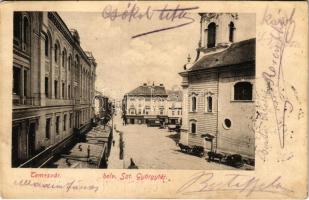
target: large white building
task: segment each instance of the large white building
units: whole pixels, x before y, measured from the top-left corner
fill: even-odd
[[[12,90],[13,108],[12,113],[13,117],[12,122],[12,166],[16,167],[21,165],[45,151],[54,151],[56,147],[58,148],[72,137],[74,132],[82,132],[91,126],[91,119],[93,116],[92,100],[94,96],[94,89],[97,64],[92,54],[83,50],[80,45],[79,33],[75,30],[70,30],[58,14],[54,12],[14,12],[14,18],[13,25],[14,29],[13,42],[13,86]]]
[[[156,122],[157,125],[164,124],[173,124],[180,123],[181,119],[182,111],[182,95],[181,91],[171,90],[166,90],[163,84],[155,85],[154,84],[150,85],[145,83],[143,85],[139,86],[126,94],[123,100],[123,114],[124,121],[128,124],[148,124]]]
[[[166,92],[165,88],[163,84],[157,85],[151,84],[153,85],[147,85],[145,82],[144,84],[127,93],[124,97],[124,102],[125,106],[124,110],[125,114],[125,120],[127,124],[147,124],[153,121],[157,120],[163,123],[163,122],[168,123],[168,117],[167,98],[168,96]]]
[[[182,83],[183,91],[183,118],[181,138],[180,142],[192,146],[203,146],[206,150],[224,154],[240,154],[244,157],[254,159],[255,138],[252,119],[255,113],[255,97],[254,93],[255,83],[255,14],[221,13],[201,13],[200,36],[200,40],[195,60],[189,60],[180,74],[183,79]]]

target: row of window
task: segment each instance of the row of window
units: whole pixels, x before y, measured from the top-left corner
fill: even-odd
[[[57,115],[55,119],[55,129],[56,135],[59,135],[60,133],[60,129],[62,128],[63,132],[67,130],[67,122],[69,122],[69,128],[71,129],[73,126],[73,113],[68,113],[70,114],[63,114],[62,121],[62,126],[61,128],[60,126],[60,122],[61,120],[60,115]],[[45,137],[45,138],[50,139],[51,137],[51,133],[52,117],[46,117]],[[81,114],[82,119],[81,124],[85,123],[87,121],[87,117],[90,117],[90,111],[88,110],[83,110]]]
[[[45,138],[50,139],[51,137],[51,127],[52,119],[51,117],[47,117],[46,119],[45,134]],[[60,133],[60,116],[56,116],[55,123],[55,127],[56,135],[59,135]],[[67,130],[67,114],[64,114],[63,117],[62,130],[65,131]],[[69,128],[72,128],[73,122],[73,113],[70,113],[69,116]]]
[[[129,114],[132,115],[137,115],[135,114],[141,115],[141,114],[145,115],[149,115],[150,111],[150,109],[145,109],[141,110],[143,109],[138,109],[137,113],[135,108],[130,108],[129,110]],[[164,114],[164,109],[159,109],[159,114],[162,115]]]
[[[128,100],[132,101],[136,101],[134,100],[143,101],[152,101],[150,100],[154,101],[157,101],[162,102],[166,101],[166,99],[160,98],[133,98],[133,97]]]
[[[239,82],[235,84],[233,88],[234,95],[233,99],[236,101],[248,101],[252,100],[252,89],[253,85],[249,82]],[[213,97],[211,96],[205,96],[205,112],[212,112],[213,110]],[[197,98],[194,94],[191,98],[191,112],[196,112],[197,110]]]
[[[22,68],[14,66],[13,69],[13,82],[12,86],[13,94],[16,95],[21,96],[19,95],[27,96],[27,91],[29,86],[28,84],[28,80],[29,70]],[[70,84],[68,84],[68,89],[63,81],[61,85],[58,82],[58,80],[54,80],[54,90],[55,98],[60,98],[61,96],[64,100],[67,96],[68,100],[72,98],[72,92],[73,92]],[[50,86],[49,77],[45,77],[45,93],[46,97],[50,97],[50,92],[49,90]],[[89,96],[89,89],[85,90]],[[61,86],[61,95],[59,91]],[[86,86],[89,87],[89,86],[90,85]]]
[[[14,36],[13,40],[14,46],[18,47],[16,48],[21,48],[21,50],[27,53],[31,52],[30,51],[31,30],[30,23],[30,19],[28,15],[24,13],[24,14],[20,12],[14,12],[13,23],[14,23],[13,32],[13,36]]]
[[[177,115],[181,115],[182,114],[181,110],[177,110],[177,111],[172,110],[172,116],[174,116],[177,112]]]
[[[190,133],[195,134],[197,133],[197,121],[195,120],[191,120],[190,123]],[[223,124],[222,124],[225,129],[230,129],[232,125],[232,123],[230,119],[226,118],[225,118],[223,122]]]
[[[213,104],[212,96],[206,96],[205,101],[206,106],[207,104],[205,112],[212,112],[212,108]],[[192,96],[191,101],[191,112],[196,112],[197,110],[197,98],[196,96]]]
[[[61,92],[61,96],[63,100],[64,99],[66,98],[66,94],[67,94],[67,98],[70,99],[72,98],[72,91],[71,86],[72,85],[68,84],[68,88],[66,88],[66,84],[63,82],[62,81],[61,90],[62,88]],[[60,98],[60,94],[59,89],[60,89],[58,84],[58,80],[54,80],[54,90],[55,98]],[[49,86],[49,78],[47,77],[45,77],[45,95],[46,97],[50,97]]]
[[[80,65],[78,56],[76,56],[75,67],[75,81],[78,81],[79,78],[81,78],[79,82],[80,82],[82,90],[81,92],[87,95],[81,95],[85,98],[90,96],[91,85],[90,81],[91,82],[93,77],[89,72],[85,71],[82,73],[85,74],[81,77],[79,77],[79,70],[78,70]],[[66,68],[67,59],[66,55],[66,51],[64,47],[62,58],[62,66]],[[58,82],[56,79],[54,83],[55,98],[60,98],[60,95],[58,95]],[[55,53],[55,61],[57,64],[57,59],[59,45],[55,43],[55,49],[54,47]],[[64,89],[66,88],[65,83],[62,83],[62,96],[64,99],[66,90]],[[72,96],[72,92],[71,87],[72,86],[68,85],[68,96],[69,100]],[[71,56],[70,54],[68,61],[68,68],[70,72],[71,67],[71,63],[72,61]],[[45,79],[45,86],[49,86],[49,79],[47,76]],[[48,87],[45,87],[45,93],[47,97],[49,97],[48,92]],[[46,49],[48,49],[48,42],[45,45]],[[48,54],[48,50],[44,51]],[[76,93],[75,96],[77,96]]]
[[[27,53],[30,53],[31,39],[31,18],[27,13],[23,12],[14,12],[13,21],[14,24],[13,29],[14,46],[22,50]],[[51,37],[49,31],[47,34],[43,33],[45,36],[45,56],[50,59],[51,55],[52,48],[54,52],[54,57],[55,63],[59,64],[61,59],[60,58],[62,55],[62,66],[71,70],[73,59],[71,55],[67,56],[67,52],[64,47],[62,53],[61,52],[60,45],[58,40],[52,45]],[[26,90],[29,90],[30,84],[28,84],[30,73],[28,70],[13,66],[13,86],[12,90],[14,95],[22,95],[26,96],[27,92]],[[53,88],[55,92],[55,98],[66,97],[70,99],[72,98],[72,91],[77,96],[75,91],[76,89],[72,90],[71,85],[67,85],[67,87],[65,83],[58,83],[58,80],[56,80],[52,83],[50,83],[50,77],[45,77],[45,93],[46,97],[50,97],[52,84],[54,85]],[[93,73],[83,70],[80,82],[81,86],[81,94],[85,99],[90,97],[91,89],[92,85]],[[77,54],[74,63],[76,69],[75,72],[75,80],[80,79],[79,70],[79,66],[81,69],[79,58]],[[60,88],[62,88],[62,91],[60,95]]]

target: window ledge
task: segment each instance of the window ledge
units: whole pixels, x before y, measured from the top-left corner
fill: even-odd
[[[214,112],[204,112],[204,114],[214,114]]]
[[[254,102],[254,100],[232,100],[229,102],[240,102],[247,103]]]
[[[197,111],[189,111],[189,113],[197,113]]]

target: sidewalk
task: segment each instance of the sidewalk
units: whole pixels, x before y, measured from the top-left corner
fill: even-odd
[[[113,136],[113,140],[116,142],[114,143],[116,144],[112,145],[110,155],[108,159],[108,168],[115,169],[122,169],[124,168],[124,164],[123,160],[118,159],[120,158],[120,157],[119,139],[120,139],[119,135],[119,131],[114,129]]]

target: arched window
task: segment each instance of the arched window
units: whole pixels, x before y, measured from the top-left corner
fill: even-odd
[[[79,77],[79,63],[80,65],[79,61],[80,63],[79,58],[76,54],[75,59],[75,80],[77,81]]]
[[[20,45],[21,39],[21,13],[19,12],[14,12],[14,20],[13,18],[14,27],[13,25],[14,43],[16,45]]]
[[[57,43],[55,43],[54,48],[54,59],[57,64],[58,60],[59,48],[59,47]]]
[[[136,114],[136,112],[135,108],[130,108],[129,110],[129,114],[134,115]]]
[[[23,39],[25,44],[28,45],[30,44],[30,30],[29,25],[30,25],[27,17],[24,17],[23,22]]]
[[[49,55],[49,38],[47,34],[43,34],[45,35],[45,56],[48,57]]]
[[[206,104],[207,108],[206,106],[206,112],[212,112],[212,97],[211,96],[207,96],[206,99]]]
[[[68,85],[68,99],[71,99],[71,87],[72,86]]]
[[[190,131],[193,135],[194,134],[196,133],[196,122],[191,122]]]
[[[62,52],[62,67],[65,67],[66,61],[66,49],[64,48]]]
[[[234,33],[235,27],[233,22],[230,22],[229,27],[229,40],[230,42],[234,42]]]
[[[216,41],[216,24],[213,22],[209,24],[208,27],[208,31],[207,44],[207,48],[210,48],[215,47]]]
[[[71,58],[72,60],[71,55],[69,55],[68,64],[68,70],[72,69],[71,68],[71,63],[72,61],[71,62]]]
[[[194,95],[191,99],[191,111],[194,112],[195,112],[197,107],[196,102],[196,98]]]
[[[234,100],[252,100],[252,84],[249,82],[239,82],[234,85]]]

